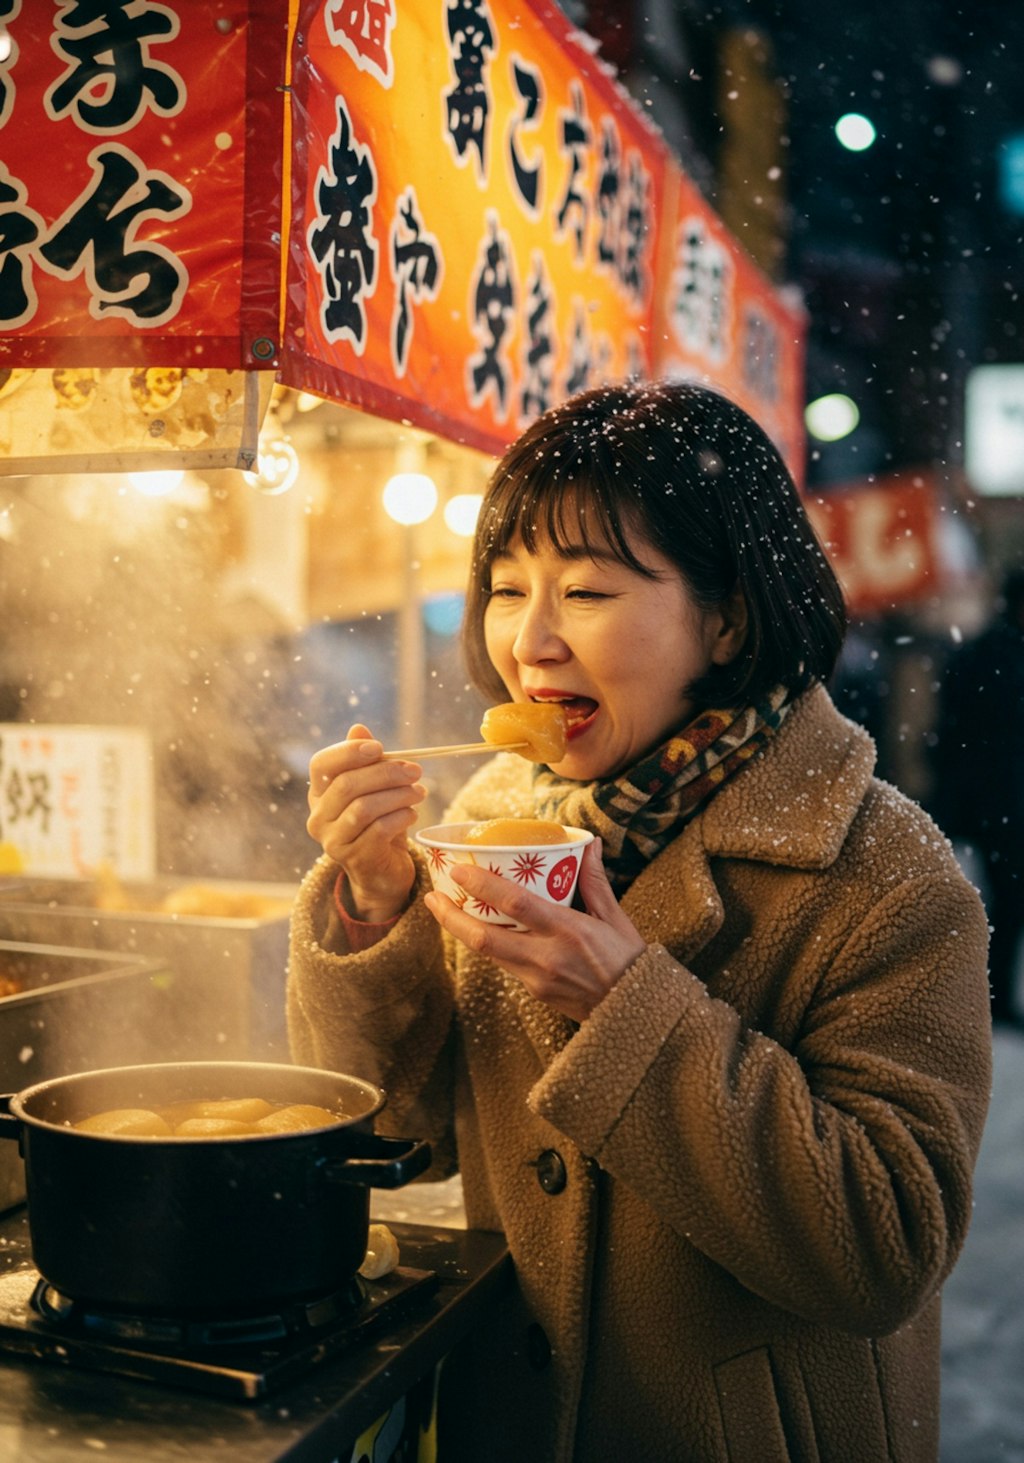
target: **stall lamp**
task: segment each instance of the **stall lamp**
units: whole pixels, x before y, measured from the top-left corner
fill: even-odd
[[[838,441],[850,434],[859,425],[860,415],[856,403],[847,395],[840,393],[832,393],[816,399],[805,408],[805,422],[808,432],[819,441],[828,442]]]
[[[445,523],[451,532],[461,537],[471,537],[475,531],[477,521],[482,505],[482,494],[459,494],[454,496],[446,503],[443,514]]]
[[[129,480],[134,490],[147,497],[163,497],[172,494],[182,483],[184,476],[184,470],[170,469],[129,473]]]
[[[438,502],[438,493],[435,483],[427,474],[418,472],[400,472],[389,478],[383,490],[383,505],[388,515],[397,523],[409,526],[425,522],[433,512]]]
[[[243,472],[244,480],[266,496],[275,496],[287,492],[297,481],[299,470],[299,458],[294,446],[283,436],[260,442],[257,459],[257,472]]]

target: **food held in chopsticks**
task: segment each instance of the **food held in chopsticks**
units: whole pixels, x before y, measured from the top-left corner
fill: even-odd
[[[566,755],[568,722],[564,706],[554,702],[518,702],[495,705],[485,713],[481,726],[481,734],[486,742],[496,747],[513,747],[529,760],[544,763],[556,763]]]
[[[544,763],[555,763],[565,755],[568,737],[568,718],[563,706],[553,702],[504,703],[491,708],[485,713],[481,727],[484,742],[413,748],[383,752],[383,761],[406,760],[415,761],[427,758],[488,752],[498,750],[516,751],[529,760]]]

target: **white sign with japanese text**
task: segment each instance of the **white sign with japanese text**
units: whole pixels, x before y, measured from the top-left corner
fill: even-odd
[[[0,869],[10,873],[88,878],[103,868],[123,878],[147,880],[155,875],[155,829],[153,761],[150,734],[135,728],[0,723]]]

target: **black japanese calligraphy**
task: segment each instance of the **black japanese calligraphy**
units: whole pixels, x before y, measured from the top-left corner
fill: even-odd
[[[182,216],[191,209],[191,194],[164,173],[148,169],[132,152],[114,143],[96,148],[88,158],[94,174],[90,185],[55,224],[38,252],[39,260],[50,272],[71,279],[84,272],[90,289],[90,313],[97,319],[107,314],[126,318],[138,326],[149,327],[164,323],[179,312],[188,284],[188,270],[172,252],[159,243],[136,244],[136,233],[147,216],[160,216],[164,221]]]
[[[59,0],[60,12],[56,18],[51,44],[58,56],[67,59],[68,66],[47,92],[44,102],[48,115],[57,120],[72,113],[79,128],[95,134],[120,133],[132,127],[147,109],[161,116],[175,115],[185,104],[186,89],[180,75],[166,64],[151,57],[150,46],[170,41],[178,34],[179,23],[176,11],[150,0]]]
[[[497,216],[492,209],[487,212],[488,235],[482,243],[479,264],[472,283],[471,306],[473,333],[481,344],[481,350],[467,361],[467,391],[472,406],[479,406],[489,393],[495,398],[495,415],[503,421],[508,411],[510,368],[504,353],[505,341],[515,314],[516,296],[512,272],[513,251],[507,234],[499,228]]]
[[[27,206],[27,194],[24,185],[8,173],[0,162],[0,322],[9,327],[17,326],[32,318],[36,310],[38,302],[32,279],[30,249],[43,232],[44,222],[38,214]]]
[[[373,231],[373,206],[377,200],[378,182],[372,152],[355,139],[351,120],[344,99],[337,98],[337,126],[330,143],[330,166],[320,166],[316,183],[317,215],[307,232],[307,241],[324,288],[320,314],[325,337],[332,342],[346,338],[361,357],[366,346],[366,318],[364,297],[372,294],[376,286],[378,269],[378,244]]]
[[[550,325],[553,302],[552,289],[547,279],[542,252],[534,251],[533,269],[526,286],[525,333],[524,359],[520,403],[520,424],[545,411],[552,402],[552,389],[554,348]]]
[[[649,199],[649,180],[638,152],[632,151],[629,158],[625,205],[622,221],[622,239],[618,270],[618,277],[625,292],[637,305],[642,304],[647,289],[647,276],[644,267],[644,258],[651,221],[651,207]]]
[[[519,133],[539,128],[543,102],[543,85],[542,74],[539,68],[513,55],[510,65],[513,85],[522,103],[521,108],[511,117],[508,130],[508,151],[513,183],[526,212],[531,218],[538,219],[540,212],[540,195],[543,167],[543,153],[538,149],[535,162],[529,162],[524,159],[520,148]]]
[[[456,84],[445,94],[446,110],[446,132],[458,163],[464,163],[470,148],[476,151],[478,180],[485,183],[487,176],[486,140],[488,121],[492,107],[487,74],[488,59],[495,49],[495,40],[486,0],[445,0],[449,55]]]
[[[672,323],[679,341],[689,352],[715,363],[723,361],[728,353],[728,305],[732,282],[732,267],[725,247],[709,234],[705,222],[698,215],[682,220],[677,234],[676,259],[672,280]]]
[[[420,302],[437,297],[441,285],[443,261],[439,240],[424,229],[414,187],[408,186],[396,201],[396,210],[390,229],[391,274],[395,285],[395,302],[391,330],[391,358],[395,374],[400,377],[405,374],[412,333],[411,301]]]
[[[394,76],[394,66],[391,49],[391,33],[396,21],[394,0],[327,0],[324,9],[324,22],[329,41],[344,50],[360,70],[369,72],[386,88],[391,88]]]
[[[620,173],[621,155],[618,133],[612,118],[606,115],[602,120],[601,154],[595,199],[598,219],[597,262],[614,270],[617,265],[619,254]]]
[[[648,283],[644,260],[651,219],[651,206],[649,200],[649,180],[638,151],[630,150],[624,176],[619,135],[613,119],[606,116],[602,122],[601,158],[595,195],[595,205],[599,224],[596,250],[598,266],[610,270],[626,297],[638,305],[642,304]]]
[[[571,106],[569,110],[561,109],[560,150],[567,158],[568,172],[562,198],[555,212],[556,237],[562,238],[571,228],[577,262],[583,259],[589,211],[589,203],[582,186],[586,151],[591,145],[591,128],[586,116],[584,91],[578,80],[570,84]]]
[[[0,802],[0,838],[6,838],[16,833],[24,823],[35,821],[44,835],[49,833],[53,806],[51,780],[47,771],[31,771],[24,773],[15,765],[4,774]]]

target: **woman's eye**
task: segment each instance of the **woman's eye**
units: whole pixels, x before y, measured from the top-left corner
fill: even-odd
[[[567,592],[567,598],[586,601],[593,601],[605,599],[607,595],[601,592],[594,590],[582,588],[573,588]]]
[[[489,591],[489,599],[510,599],[519,597],[521,591],[511,586],[505,585],[493,585]]]

